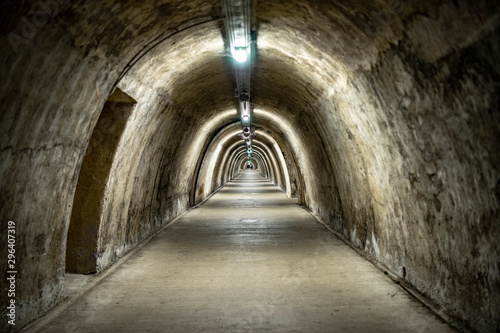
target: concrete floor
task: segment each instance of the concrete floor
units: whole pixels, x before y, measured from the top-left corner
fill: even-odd
[[[227,185],[203,205],[189,212],[159,234],[40,331],[45,332],[452,332],[455,331],[371,264],[329,232],[306,211],[296,204],[297,200],[288,198],[274,186],[260,177],[256,171],[249,170]]]

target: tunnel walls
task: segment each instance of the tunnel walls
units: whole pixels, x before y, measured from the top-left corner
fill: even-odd
[[[1,4],[1,38],[3,47],[0,56],[1,71],[0,100],[3,104],[0,123],[1,151],[0,175],[1,249],[5,250],[7,221],[16,221],[16,257],[17,261],[16,327],[6,325],[6,307],[0,311],[2,330],[19,328],[43,314],[59,300],[64,285],[66,242],[74,195],[82,163],[93,131],[105,103],[128,63],[157,42],[201,22],[218,21],[219,8],[205,1],[191,2],[196,14],[181,1],[161,7],[145,1],[139,5],[131,1],[116,3],[112,1],[90,2],[80,6],[64,2],[50,3],[51,13],[41,12],[40,3],[6,1]],[[186,210],[191,173],[181,173],[183,160],[199,153],[188,144],[188,138],[197,134],[189,125],[189,116],[167,95],[146,87],[129,90],[124,80],[122,89],[137,101],[119,143],[106,184],[97,249],[97,270],[102,270],[159,226]],[[6,284],[2,284],[0,302],[7,304]],[[12,34],[21,38],[20,44],[11,43]],[[164,148],[172,145],[184,150],[182,157],[179,151]],[[102,13],[115,13],[116,20],[110,20]],[[0,267],[5,273],[7,261],[1,261]],[[39,18],[35,27],[27,23]],[[175,12],[185,13],[179,17],[172,16]]]
[[[198,204],[204,201],[209,195],[213,193],[226,183],[223,182],[236,176],[236,172],[240,172],[240,164],[232,152],[235,146],[239,146],[238,150],[241,154],[241,156],[246,155],[246,146],[243,140],[238,137],[241,132],[241,123],[236,123],[227,126],[212,135],[213,138],[203,155],[203,159],[197,173],[195,200],[194,204]],[[265,134],[257,134],[256,139],[252,140],[252,148],[255,152],[254,155],[261,156],[271,170],[269,174],[268,179],[289,196],[291,195],[290,190],[290,185],[289,172],[284,160],[281,149],[276,142]],[[222,178],[223,173],[228,175]],[[229,160],[229,155],[233,156]],[[266,141],[265,145],[262,141]]]
[[[82,59],[73,48],[65,45],[64,38],[53,42],[34,39],[24,52],[6,57],[4,52],[0,61],[8,70],[3,69],[2,81],[0,100],[4,106],[1,118],[1,183],[2,251],[6,250],[6,222],[11,220],[16,222],[16,268],[18,272],[16,285],[17,325],[21,326],[40,315],[54,304],[61,294],[65,269],[66,238],[72,207],[73,198],[80,167],[91,133],[111,89],[110,83],[106,83],[106,76],[113,73],[106,63],[97,58]],[[1,303],[7,304],[6,284],[2,283]],[[1,307],[2,327],[5,327],[5,307]],[[0,267],[5,273],[7,261],[2,261]],[[2,45],[10,45],[4,39]]]
[[[359,73],[351,83],[351,91],[360,91],[370,97],[358,96],[349,100],[340,98],[324,99],[322,107],[333,111],[324,123],[335,124],[335,148],[329,152],[341,201],[339,212],[332,212],[330,204],[319,199],[315,213],[348,241],[382,264],[390,271],[413,286],[432,303],[465,325],[482,332],[493,332],[498,329],[499,295],[498,245],[495,240],[499,238],[498,211],[498,146],[499,138],[498,97],[481,84],[491,77],[489,73],[498,73],[498,68],[493,59],[488,59],[488,51],[494,50],[491,34],[473,46],[432,63],[419,60],[412,46],[405,42],[385,52],[384,58],[372,71]]]
[[[499,177],[498,168],[499,157],[498,150],[499,134],[498,95],[490,93],[482,83],[499,71],[498,62],[490,54],[498,54],[498,30],[489,33],[470,46],[431,61],[414,48],[422,41],[403,42],[385,52],[383,60],[364,76],[367,82],[364,86],[373,106],[372,110],[365,105],[353,106],[361,112],[376,112],[367,126],[367,133],[352,132],[352,138],[346,133],[347,139],[357,142],[363,141],[367,151],[363,153],[368,189],[372,200],[354,197],[352,201],[373,209],[366,218],[353,215],[357,207],[343,205],[346,221],[357,221],[342,231],[353,243],[368,250],[378,260],[419,290],[424,296],[443,307],[455,318],[462,318],[478,331],[493,331],[498,329],[500,279],[497,261],[499,250],[495,240],[500,236],[498,221],[499,204],[497,190]],[[364,239],[358,232],[363,229],[368,231]],[[355,164],[349,163],[351,170]]]
[[[100,238],[96,255],[98,271],[102,271],[134,246],[153,232],[165,222],[185,211],[187,205],[188,195],[180,196],[178,200],[169,200],[167,196],[173,193],[184,192],[187,185],[178,178],[173,178],[179,181],[176,185],[169,188],[169,192],[161,191],[165,186],[164,182],[168,182],[165,173],[172,166],[172,162],[166,164],[165,159],[175,155],[176,151],[170,151],[166,149],[168,139],[180,141],[184,137],[165,138],[165,133],[161,128],[169,129],[169,126],[179,126],[182,130],[182,125],[174,120],[178,113],[174,106],[165,98],[148,89],[137,88],[133,90],[137,103],[117,151],[111,173],[108,179],[100,225]],[[123,84],[123,88],[127,90],[131,87]]]
[[[498,5],[483,1],[474,3],[419,3],[399,2],[400,8],[387,12],[389,3],[371,11],[357,7],[358,16],[345,22],[341,9],[321,3],[308,4],[298,3],[286,7],[265,1],[256,16],[261,19],[259,30],[260,56],[256,65],[256,103],[274,117],[289,139],[304,176],[305,204],[317,217],[350,243],[426,298],[428,303],[445,312],[460,326],[483,332],[496,332],[499,327],[499,255],[498,182],[499,134],[497,85],[498,80]],[[375,29],[375,35],[363,32],[366,27]],[[361,58],[357,48],[364,49],[365,56]],[[345,36],[335,35],[334,31],[345,31]],[[385,16],[383,22],[376,20],[378,14]]]
[[[76,190],[73,202],[73,206],[67,239],[66,254],[66,272],[77,273],[95,273],[97,269],[96,256],[98,239],[100,234],[99,230],[104,192],[109,174],[118,144],[129,116],[136,102],[117,88],[106,102],[91,136],[80,171]]]

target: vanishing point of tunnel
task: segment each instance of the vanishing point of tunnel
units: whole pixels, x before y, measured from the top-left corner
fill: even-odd
[[[500,2],[489,0],[99,0],[5,0],[0,2],[0,270],[2,277],[0,300],[0,332],[455,332],[500,332],[500,43]]]

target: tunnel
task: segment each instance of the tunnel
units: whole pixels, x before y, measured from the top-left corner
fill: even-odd
[[[65,0],[5,1],[0,4],[1,47],[0,52],[0,181],[2,301],[2,326],[15,332],[44,315],[62,300],[66,274],[103,274],[131,250],[183,214],[200,205],[246,171],[246,165],[308,211],[331,232],[462,331],[496,332],[500,331],[500,123],[498,89],[500,85],[500,3],[487,0],[329,0],[251,1],[253,49],[251,112],[253,139],[251,159],[241,138],[242,128],[236,95],[235,64],[229,51],[223,0],[69,1]],[[15,300],[16,326],[7,323],[10,303]],[[15,298],[10,296],[8,282],[15,270]]]

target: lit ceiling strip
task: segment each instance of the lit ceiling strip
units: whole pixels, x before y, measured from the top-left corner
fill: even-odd
[[[243,135],[246,143],[250,142],[248,151],[249,151],[248,157],[251,158],[251,141],[252,137],[250,135],[252,111],[251,86],[251,75],[253,67],[253,63],[254,53],[252,49],[255,43],[251,38],[257,34],[252,34],[251,10],[252,0],[224,0],[225,20],[225,25],[229,51],[233,59],[233,63],[236,85],[236,96],[239,101],[239,111],[241,118],[241,122],[243,129]]]

